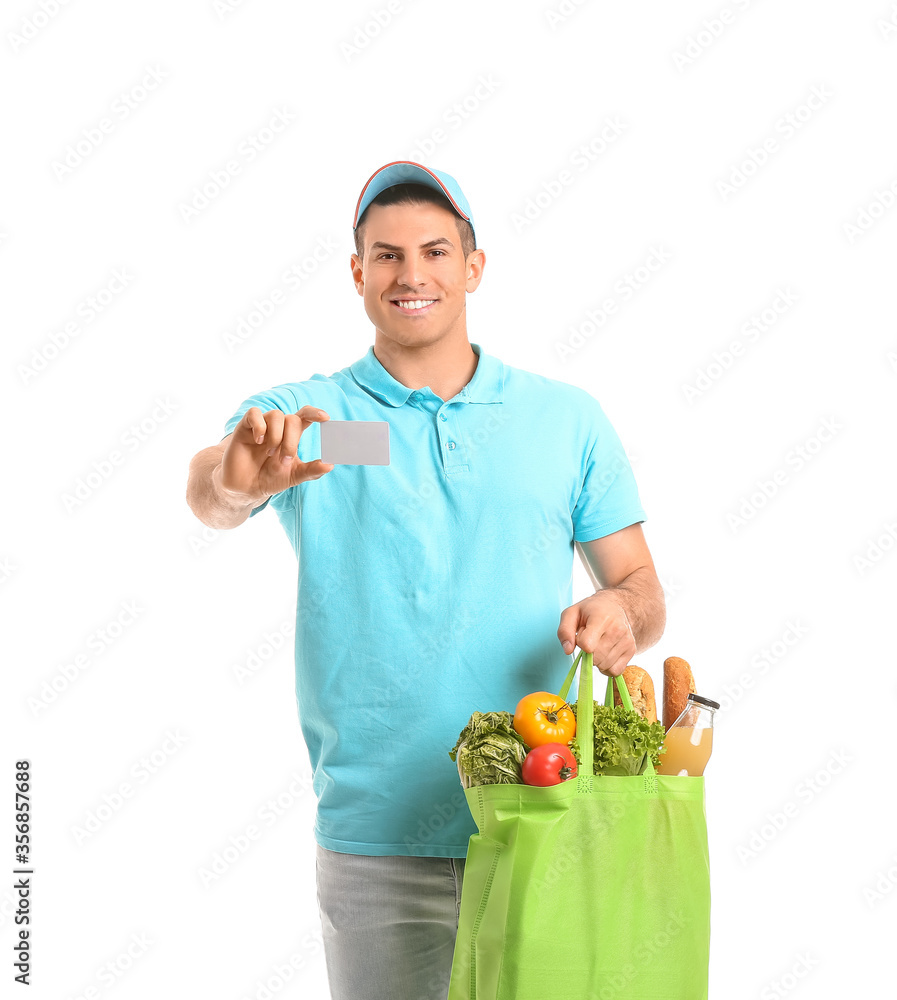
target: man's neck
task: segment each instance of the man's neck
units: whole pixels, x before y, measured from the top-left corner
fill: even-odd
[[[377,330],[374,346],[374,354],[386,371],[401,384],[413,389],[428,387],[443,400],[451,399],[472,379],[479,359],[466,337],[450,341],[446,339],[434,344],[420,347],[405,347],[380,336]]]

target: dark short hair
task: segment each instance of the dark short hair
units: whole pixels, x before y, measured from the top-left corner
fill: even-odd
[[[474,234],[470,223],[459,217],[448,199],[434,189],[421,184],[411,183],[402,183],[388,188],[375,197],[360,218],[354,233],[355,246],[357,255],[363,260],[364,244],[364,232],[367,214],[370,207],[374,205],[418,204],[434,204],[447,209],[454,215],[460,238],[462,251],[465,258],[476,249]]]

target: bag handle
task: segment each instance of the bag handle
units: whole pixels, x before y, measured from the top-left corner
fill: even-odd
[[[594,742],[592,737],[594,722],[593,691],[593,653],[581,650],[573,662],[558,695],[566,701],[572,681],[581,660],[580,681],[577,704],[577,719],[576,742],[580,757],[580,770],[585,776],[592,775],[594,759]],[[605,706],[613,707],[613,684],[615,679],[623,707],[628,711],[634,711],[629,693],[621,674],[615,677],[608,677],[605,698]],[[653,777],[657,774],[649,754],[646,767],[642,774]],[[588,739],[583,738],[585,734],[590,734]]]

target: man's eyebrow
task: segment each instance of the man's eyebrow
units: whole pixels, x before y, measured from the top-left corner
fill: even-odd
[[[454,250],[454,244],[444,236],[421,244],[419,249],[428,249],[440,245],[445,245]],[[370,250],[381,249],[394,252],[401,252],[404,248],[380,241],[376,241],[370,245]]]

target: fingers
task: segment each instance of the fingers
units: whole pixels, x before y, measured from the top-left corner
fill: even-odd
[[[329,415],[322,409],[308,405],[303,407],[294,414],[285,415],[279,453],[282,461],[285,465],[291,462],[297,455],[299,440],[304,430],[314,422],[323,422],[329,419]],[[319,478],[317,476],[307,478]]]
[[[262,441],[260,442],[266,450],[266,456],[271,457],[277,453],[282,441],[286,415],[280,410],[272,410],[265,413],[263,418],[266,424],[266,430]]]
[[[616,647],[607,652],[601,649],[589,650],[584,642],[576,642],[578,646],[586,652],[591,652],[593,657],[593,665],[598,668],[600,673],[609,677],[614,677],[622,673],[629,664],[634,651],[630,651]]]
[[[617,676],[623,671],[637,651],[637,646],[630,626],[624,612],[620,609],[614,613],[591,616],[575,635],[575,642],[583,651],[592,653],[594,664],[604,676]]]
[[[243,416],[238,426],[235,430],[240,429],[246,429],[254,442],[259,445],[263,443],[267,427],[266,421],[258,407],[250,407]]]
[[[588,651],[588,646],[592,644],[593,662],[601,673],[607,676],[616,676],[624,671],[637,650],[636,645],[630,632],[615,639],[616,631],[612,630],[601,635],[596,642],[592,643],[586,639],[579,640],[580,646]]]
[[[244,414],[235,430],[244,430],[256,445],[266,444],[269,457],[280,447],[281,452],[295,454],[302,431],[313,422],[323,422],[330,419],[328,414],[322,409],[307,404],[294,414],[286,414],[278,409],[269,410],[263,414],[259,407],[250,407]]]
[[[631,659],[635,652],[635,648],[630,648],[629,643],[619,643],[607,651],[601,651],[593,656],[593,661],[603,675],[610,677],[615,677],[622,673],[629,664]]]
[[[559,627],[557,631],[557,635],[566,653],[570,653],[576,643],[576,633],[579,626],[579,622],[580,616],[578,606],[574,605],[564,610],[561,615]]]
[[[235,429],[232,439],[239,439],[244,446],[251,441],[253,449],[251,461],[258,470],[259,485],[267,488],[267,492],[278,491],[307,480],[320,478],[335,467],[320,460],[304,463],[298,459],[299,441],[303,432],[313,423],[323,423],[331,418],[322,408],[306,405],[294,413],[285,413],[277,408],[262,413],[259,407],[251,407],[246,411]],[[284,478],[290,480],[285,486]]]
[[[593,664],[607,677],[615,677],[623,672],[629,664],[629,659],[637,654],[636,644],[627,620],[609,616],[596,628],[590,623],[588,628],[583,629],[579,637],[580,647],[584,642],[586,651],[591,647]]]
[[[306,405],[296,412],[296,416],[298,416],[305,421],[306,426],[312,422],[322,422],[330,419],[328,414],[322,409],[310,405]]]
[[[259,407],[250,407],[243,416],[238,427],[257,445],[263,445],[266,450],[266,455],[285,465],[289,465],[297,455],[299,438],[304,430],[313,422],[323,422],[330,419],[325,410],[308,405],[303,407],[294,414],[287,414],[276,408],[262,414]]]
[[[320,479],[334,468],[333,464],[324,463],[320,459],[307,463],[302,463],[297,459],[291,471],[290,487],[305,481]]]

